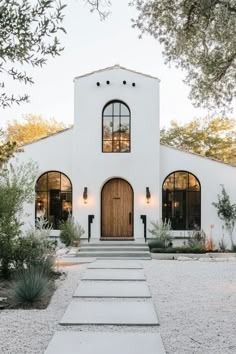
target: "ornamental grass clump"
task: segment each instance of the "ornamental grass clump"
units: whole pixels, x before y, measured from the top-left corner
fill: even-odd
[[[70,214],[68,218],[66,221],[62,221],[61,225],[60,238],[61,242],[65,244],[66,247],[72,246],[79,243],[81,237],[85,232],[83,228],[79,223],[75,222],[73,217]]]
[[[24,236],[18,238],[17,243],[17,247],[15,248],[14,263],[15,269],[21,269],[33,267],[37,267],[43,270],[46,275],[52,274],[54,270],[55,256],[55,247],[56,249],[55,241],[50,240],[50,234],[51,228],[46,220],[42,217],[37,220],[35,230],[34,228],[27,230]]]
[[[202,230],[193,230],[188,232],[189,237],[188,242],[188,246],[194,248],[200,248],[205,249],[206,240],[207,238],[205,232]]]
[[[41,301],[48,295],[50,282],[47,276],[45,275],[43,270],[38,267],[32,267],[25,269],[23,269],[17,272],[17,279],[14,286],[13,291],[13,296],[15,301],[17,305],[21,305],[30,306]]]
[[[152,248],[156,247],[160,247],[164,248],[172,244],[171,241],[172,240],[171,233],[171,224],[170,220],[166,221],[166,218],[163,222],[162,219],[160,222],[156,221],[151,221],[152,229],[147,230],[154,236],[153,240],[149,241],[150,246],[148,247]],[[157,243],[159,245],[158,246],[153,244]]]

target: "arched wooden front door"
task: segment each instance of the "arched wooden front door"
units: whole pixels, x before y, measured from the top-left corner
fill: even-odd
[[[102,203],[101,232],[101,238],[120,239],[133,238],[133,192],[132,188],[130,184],[124,180],[119,178],[115,178],[110,180],[103,186],[101,199]]]

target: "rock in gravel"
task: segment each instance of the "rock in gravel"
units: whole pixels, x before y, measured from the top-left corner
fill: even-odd
[[[179,261],[192,261],[196,259],[190,257],[184,256],[180,256],[176,259]]]

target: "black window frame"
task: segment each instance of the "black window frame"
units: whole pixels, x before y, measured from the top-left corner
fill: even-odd
[[[182,170],[178,170],[170,173],[164,180],[162,186],[162,217],[163,221],[168,219],[171,221],[172,229],[175,230],[190,230],[201,229],[201,184],[198,178],[192,173],[188,171]],[[176,188],[176,173],[187,173],[187,187],[184,189]],[[199,198],[198,212],[191,213],[190,197],[192,193],[198,193],[196,198]],[[182,226],[184,223],[184,227],[180,227],[181,223],[178,224],[177,219],[177,209],[180,198],[183,202],[183,209],[184,207]],[[195,190],[189,186],[190,175],[194,177],[198,184],[199,189]],[[173,180],[173,188],[168,189],[164,189],[164,185],[167,179],[172,176]],[[193,220],[198,220],[198,223],[193,222]],[[179,194],[179,198],[175,197]]]
[[[131,151],[131,113],[130,109],[126,103],[120,100],[112,100],[107,103],[104,107],[102,113],[102,152],[105,153],[130,153]],[[129,139],[121,139],[120,135],[118,139],[114,140],[114,134],[116,133],[121,134],[121,131],[118,132],[114,131],[115,124],[114,123],[114,118],[118,118],[117,117],[119,118],[119,127],[123,126],[122,125],[122,117],[124,118],[128,118],[128,131]],[[111,134],[112,138],[110,139],[105,139],[104,136],[104,118],[106,117],[111,117],[112,119],[112,130]],[[111,142],[112,150],[107,152],[104,148],[104,142]],[[129,142],[129,148],[128,150],[122,151],[121,144],[123,142]],[[104,114],[104,113],[106,109],[109,105],[112,105],[112,114]],[[123,105],[127,108],[129,113],[128,115],[120,113],[122,112],[121,105]],[[116,104],[119,103],[119,114],[115,114],[114,111],[114,104]],[[118,141],[119,145],[119,150],[115,150],[115,143],[116,145]]]

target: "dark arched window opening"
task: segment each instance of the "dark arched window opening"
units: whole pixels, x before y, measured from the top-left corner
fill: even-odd
[[[48,220],[50,225],[55,229],[60,229],[60,222],[68,219],[68,215],[72,213],[72,184],[67,176],[59,172],[55,171],[53,171],[42,174],[37,181],[36,186],[36,219],[43,216]]]
[[[162,189],[162,214],[163,220],[168,218],[171,222],[172,228],[174,230],[187,230],[200,229],[201,225],[201,188],[200,184],[198,180],[195,176],[188,172],[184,171],[178,171],[170,174],[164,181]]]
[[[103,143],[102,150],[104,152],[130,152],[130,120],[131,116],[129,107],[124,103],[120,101],[112,101],[105,106],[103,110],[102,119],[102,139]]]

